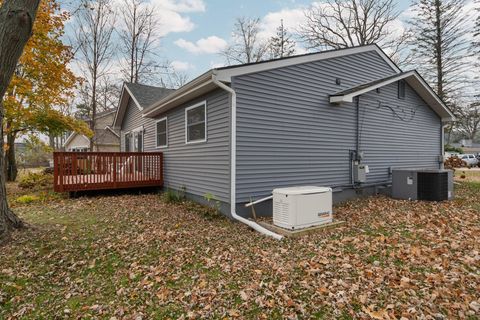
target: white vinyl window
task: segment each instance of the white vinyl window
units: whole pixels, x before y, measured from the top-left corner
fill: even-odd
[[[156,147],[158,148],[167,147],[168,145],[168,124],[167,119],[166,117],[161,119],[156,122]]]
[[[206,101],[201,102],[185,109],[185,125],[186,143],[192,143],[205,142],[207,139],[207,129],[206,106]]]
[[[124,146],[125,152],[143,152],[143,126],[126,133],[125,132]]]

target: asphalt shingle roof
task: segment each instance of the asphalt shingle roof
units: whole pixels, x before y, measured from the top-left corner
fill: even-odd
[[[125,83],[131,93],[135,98],[141,106],[142,108],[146,108],[162,98],[176,90],[170,89],[145,85],[134,83]]]

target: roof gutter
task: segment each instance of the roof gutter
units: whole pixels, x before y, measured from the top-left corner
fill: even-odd
[[[236,220],[249,226],[255,230],[263,234],[274,238],[275,239],[280,240],[284,237],[261,226],[255,222],[247,219],[240,216],[236,213],[236,92],[230,87],[221,82],[216,78],[216,74],[212,72],[211,81],[220,88],[226,91],[230,94],[231,100],[231,162],[231,171],[230,169],[231,177],[230,203],[231,207],[231,216]]]

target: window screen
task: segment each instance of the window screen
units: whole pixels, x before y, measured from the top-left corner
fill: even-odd
[[[156,146],[159,147],[163,147],[167,146],[167,118],[159,120],[156,124]]]
[[[186,114],[186,142],[198,142],[206,140],[206,105],[204,102],[203,104],[187,109]]]

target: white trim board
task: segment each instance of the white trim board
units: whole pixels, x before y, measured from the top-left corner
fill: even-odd
[[[311,62],[318,61],[355,54],[374,51],[378,53],[396,73],[400,73],[401,71],[376,44],[369,45],[349,48],[336,50],[332,50],[321,52],[302,55],[289,57],[276,60],[244,65],[221,68],[217,69],[218,73],[217,80],[225,82],[231,82],[231,78],[236,76],[259,72],[274,69]]]
[[[341,93],[330,95],[330,102],[338,104],[345,103],[351,103],[355,97],[385,86],[400,80],[404,80],[442,119],[442,121],[453,121],[455,117],[445,104],[419,74],[414,70],[413,70],[398,75],[398,76],[386,78],[384,81],[373,82],[371,86],[367,84],[358,86],[360,88],[344,94]]]
[[[66,140],[63,145],[64,148],[73,140],[75,136],[80,135],[77,132],[72,132],[68,138]],[[89,141],[91,140],[86,136],[82,134],[81,135],[81,136],[85,138],[88,142]]]
[[[119,114],[122,113],[122,120],[123,122],[123,117],[125,117],[126,111],[128,107],[128,100],[127,98],[125,102],[124,99],[125,95],[125,91],[135,104],[138,109],[139,109],[142,113],[143,109],[128,87],[126,83],[124,83],[122,89],[119,102],[113,122],[113,127],[118,128],[121,126],[117,124]]]
[[[116,132],[109,126],[106,126],[105,129],[106,130],[108,129],[110,131],[116,136],[119,138],[120,138],[120,135]]]

